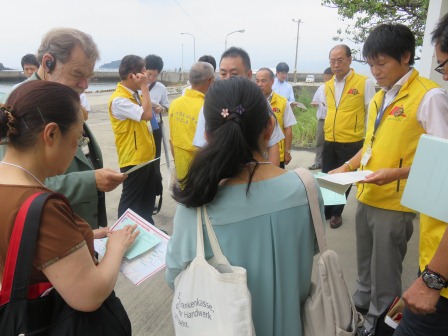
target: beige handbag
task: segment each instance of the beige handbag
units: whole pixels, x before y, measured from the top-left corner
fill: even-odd
[[[294,171],[301,179],[306,189],[313,222],[319,247],[320,255],[317,265],[317,282],[312,281],[309,295],[302,307],[302,314],[303,336],[354,336],[358,327],[363,324],[363,317],[356,310],[344,279],[338,256],[333,250],[328,250],[324,231],[322,217],[319,206],[318,193],[314,176],[307,170],[303,168],[299,168]]]

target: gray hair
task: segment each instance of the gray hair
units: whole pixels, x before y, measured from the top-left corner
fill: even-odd
[[[203,84],[207,81],[214,76],[214,71],[213,67],[210,63],[204,62],[198,62],[193,64],[190,70],[189,75],[189,80],[192,86],[193,85],[199,85]]]
[[[43,56],[47,53],[52,55],[55,59],[65,63],[68,61],[75,46],[80,46],[84,52],[88,60],[93,61],[99,60],[99,52],[97,46],[90,35],[76,29],[70,28],[54,28],[45,34],[42,39],[41,44],[38,49],[37,56],[39,63],[42,63]]]

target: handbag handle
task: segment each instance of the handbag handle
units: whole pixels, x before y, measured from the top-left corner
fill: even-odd
[[[319,205],[317,185],[315,181],[314,175],[307,170],[303,168],[298,168],[294,170],[294,171],[300,178],[305,188],[307,194],[309,206],[316,235],[320,253],[322,253],[328,249],[325,235],[324,231],[324,227]]]
[[[63,199],[70,208],[68,200],[62,195],[51,192],[37,192],[29,197],[21,206],[16,217],[8,248],[3,275],[1,292],[0,305],[13,300],[26,299],[28,292],[30,275],[35,251],[37,238],[43,207],[47,200],[51,198]]]
[[[205,204],[201,208],[197,207],[197,246],[196,255],[201,256],[205,258],[204,244],[203,235],[203,228],[202,230],[203,223],[201,211],[202,210],[205,221],[205,225],[208,235],[211,247],[214,255],[208,262],[216,268],[222,273],[228,273],[233,272],[229,261],[223,254],[218,241],[212,225],[211,224]]]

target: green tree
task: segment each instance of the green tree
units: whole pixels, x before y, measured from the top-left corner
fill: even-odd
[[[333,39],[340,41],[347,39],[357,44],[363,43],[372,29],[379,24],[384,23],[400,23],[408,26],[415,35],[417,46],[422,46],[429,1],[430,0],[322,0],[322,5],[331,8],[337,8],[339,16],[341,16],[343,21],[349,20],[355,24],[348,24],[345,29],[339,28],[337,31],[338,36]]]

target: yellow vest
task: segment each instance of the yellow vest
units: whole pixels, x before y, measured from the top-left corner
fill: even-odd
[[[282,96],[281,96],[274,92],[272,92],[272,98],[270,102],[270,104],[275,115],[278,123],[283,133],[284,131],[284,116],[286,108],[286,104],[288,104],[288,103],[287,99]],[[285,139],[283,139],[277,144],[279,144],[280,157],[280,162],[284,161]]]
[[[138,104],[132,93],[128,90],[120,83],[118,83],[117,87],[109,100],[109,115],[114,133],[115,143],[119,160],[119,167],[121,168],[142,163],[154,159],[155,155],[155,147],[153,135],[149,132],[147,124],[145,120],[138,122],[130,119],[120,120],[114,117],[111,110],[112,102],[115,98],[125,98],[131,100],[134,104]]]
[[[171,103],[169,111],[170,140],[172,144],[174,152],[174,158],[177,177],[180,179],[184,177],[187,173],[191,163],[195,156],[197,149],[193,144],[193,140],[196,130],[199,113],[204,103],[204,94],[198,91],[191,89],[187,89],[184,96],[178,98]]]
[[[366,166],[361,165],[360,169],[376,171],[382,168],[395,168],[408,167],[412,164],[419,138],[426,131],[417,120],[417,110],[425,94],[431,89],[439,86],[435,83],[418,75],[418,71],[414,69],[409,79],[401,88],[396,96],[386,109],[375,135],[375,139],[372,146],[372,155]],[[368,183],[358,183],[357,197],[359,201],[368,205],[384,209],[407,212],[415,212],[400,203],[407,179],[403,179],[380,186]],[[385,91],[381,89],[373,98],[370,105],[367,131],[362,153],[363,154],[372,142],[375,120],[382,104]]]
[[[325,84],[325,92],[327,107],[327,113],[324,124],[325,141],[344,143],[349,143],[361,141],[364,137],[366,112],[365,111],[365,103],[364,94],[367,77],[357,74],[351,68],[351,73],[346,77],[345,84],[341,98],[338,107],[336,106],[335,87],[335,76]]]
[[[423,214],[420,214],[420,230],[419,253],[419,263],[420,271],[424,272],[423,271],[426,265],[428,265],[433,257],[438,247],[447,227],[448,223],[441,221]],[[441,295],[448,298],[448,287],[441,290]]]

